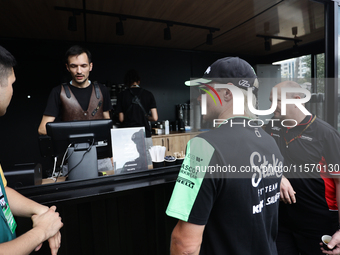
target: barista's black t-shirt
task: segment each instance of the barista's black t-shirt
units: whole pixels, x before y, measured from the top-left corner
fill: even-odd
[[[319,118],[313,120],[314,116],[308,115],[298,126],[291,128],[287,128],[281,125],[279,121],[275,121],[273,126],[270,121],[266,127],[266,132],[270,134],[276,141],[284,158],[284,162],[285,166],[283,175],[287,177],[296,193],[296,204],[289,205],[282,202],[280,204],[280,223],[292,228],[300,232],[308,233],[321,236],[325,233],[333,234],[336,231],[338,223],[338,208],[336,200],[336,188],[333,178],[340,175],[340,136],[337,130]],[[309,123],[310,127],[306,128]]]
[[[61,90],[61,85],[57,85],[59,86],[54,87],[51,92],[49,96],[45,110],[44,115],[48,116],[52,116],[57,118],[61,116],[61,112],[62,108],[60,96]],[[69,84],[69,87],[76,98],[78,102],[85,112],[88,108],[89,102],[92,94],[93,86],[91,85],[85,88],[80,88],[73,86]],[[98,84],[100,89],[103,96],[103,112],[112,110],[112,106],[109,92],[105,86],[99,83]]]
[[[256,128],[240,125],[229,125],[231,118],[228,123],[222,125],[218,128],[202,134],[190,140],[187,146],[186,156],[180,170],[174,190],[166,212],[170,216],[191,223],[205,226],[200,254],[215,255],[241,255],[250,254],[273,255],[277,254],[276,245],[278,209],[280,194],[280,183],[282,173],[280,169],[283,159],[273,139],[260,128]],[[243,118],[233,118],[233,122],[247,123],[249,119]]]
[[[151,137],[151,128],[148,122],[148,120],[143,111],[141,107],[137,104],[131,103],[135,95],[140,99],[141,104],[144,108],[145,112],[148,114],[151,109],[156,108],[156,103],[155,99],[153,95],[150,91],[140,88],[130,88],[120,93],[117,98],[117,102],[116,113],[118,114],[122,112],[124,115],[124,120],[121,127],[145,127],[146,137]]]

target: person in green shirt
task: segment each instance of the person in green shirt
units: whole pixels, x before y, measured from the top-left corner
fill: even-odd
[[[60,246],[61,240],[61,235],[59,231],[63,224],[55,206],[49,207],[37,203],[23,196],[14,190],[7,186],[6,180],[3,174],[2,168],[0,167],[0,227],[0,251],[6,251],[6,254],[12,254],[16,255],[29,254],[34,250],[39,250],[44,241],[48,240],[52,255],[56,255]],[[16,80],[13,68],[16,62],[11,53],[0,45],[0,116],[4,115],[11,100],[13,93],[13,89],[12,85]],[[33,225],[32,229],[18,237],[15,234],[16,224],[14,216],[23,217],[31,217]]]

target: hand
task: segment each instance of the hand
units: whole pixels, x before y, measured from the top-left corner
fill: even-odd
[[[328,247],[330,249],[334,249],[332,248],[336,247],[335,249],[331,251],[327,251],[323,248],[321,247],[321,249],[323,253],[328,254],[340,254],[340,231],[337,231],[332,237],[331,241],[329,242]],[[323,243],[320,243],[320,244],[322,247]]]
[[[282,200],[285,204],[289,203],[288,204],[296,203],[295,193],[296,195],[296,193],[291,185],[289,181],[286,177],[282,176],[280,188],[280,196],[281,202]]]
[[[51,255],[57,255],[57,253],[60,247],[61,243],[61,234],[59,230],[54,236],[48,239],[49,244],[51,251]]]
[[[340,246],[337,245],[336,247],[337,248],[331,251],[325,250],[322,246],[321,248],[322,252],[326,254],[335,255],[339,255],[340,253]],[[323,246],[323,244],[321,241],[320,245]]]
[[[57,255],[59,249],[61,244],[61,234],[59,230],[57,233],[57,234],[50,238],[48,240],[51,251],[51,255]],[[42,243],[36,247],[35,250],[36,251],[40,250],[41,246],[42,248]]]
[[[59,213],[55,212],[56,208],[55,206],[52,206],[49,210],[42,214],[38,215],[33,215],[31,218],[33,222],[33,228],[37,228],[43,231],[44,235],[44,240],[50,239],[50,238],[55,236],[59,231],[59,230],[63,225],[60,218]],[[51,242],[50,245],[51,247]]]

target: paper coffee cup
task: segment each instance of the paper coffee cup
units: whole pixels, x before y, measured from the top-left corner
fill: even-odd
[[[332,250],[336,248],[334,247],[333,249],[329,249],[328,246],[327,246],[330,241],[331,241],[332,237],[329,235],[323,235],[321,239],[323,243],[323,247],[324,249],[330,251],[328,250]]]

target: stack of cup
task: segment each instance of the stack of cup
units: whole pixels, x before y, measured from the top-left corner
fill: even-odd
[[[153,168],[163,167],[164,165],[164,159],[166,147],[157,145],[156,146],[152,146],[149,150],[151,157],[153,165]]]

